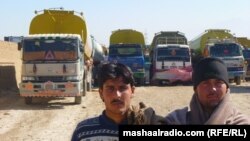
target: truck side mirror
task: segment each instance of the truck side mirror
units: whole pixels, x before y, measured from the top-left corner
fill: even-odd
[[[22,47],[22,43],[20,42],[18,42],[18,50],[20,51]]]

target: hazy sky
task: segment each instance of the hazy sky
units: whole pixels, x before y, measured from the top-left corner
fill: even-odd
[[[153,38],[154,34],[160,31],[181,31],[187,36],[188,40],[191,40],[203,32],[207,29],[228,29],[238,37],[246,37],[250,38],[250,0],[6,0],[1,1],[0,10],[0,40],[3,40],[3,36],[23,36],[28,34],[29,26],[30,22],[35,15],[33,11],[51,8],[63,7],[66,10],[74,10],[79,12],[83,12],[88,25],[89,33],[94,36],[98,42],[109,46],[109,37],[112,31],[119,29],[133,29],[144,33],[146,38],[146,43],[151,43]]]

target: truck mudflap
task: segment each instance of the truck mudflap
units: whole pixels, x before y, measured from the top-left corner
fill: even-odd
[[[21,83],[19,87],[20,92],[20,96],[25,97],[70,97],[81,96],[80,88],[81,90],[81,88],[79,83],[73,82],[59,83],[55,83],[48,81],[50,82],[40,83],[30,83],[32,82],[25,83]]]

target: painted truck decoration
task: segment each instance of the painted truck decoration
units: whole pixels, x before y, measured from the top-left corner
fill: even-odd
[[[169,85],[180,82],[181,83],[186,83],[191,82],[192,78],[192,68],[190,50],[189,46],[187,44],[187,39],[184,34],[178,31],[161,31],[163,32],[156,33],[153,39],[151,46],[151,53],[152,67],[151,72],[152,78],[151,82],[154,84],[167,84]]]
[[[43,11],[43,13],[36,15],[31,22],[28,36],[23,37],[23,41],[19,44],[19,48],[22,52],[22,74],[20,86],[20,95],[25,98],[26,104],[32,104],[32,97],[75,97],[75,103],[80,104],[82,100],[82,96],[85,96],[87,90],[91,90],[92,64],[94,58],[93,53],[95,49],[93,45],[94,40],[89,34],[85,19],[80,15],[76,15],[74,11],[58,10],[53,9],[53,10],[48,9]]]
[[[211,29],[207,30],[198,37],[193,40],[189,43],[190,47],[193,51],[194,55],[192,60],[195,60],[201,57],[215,57],[219,58],[223,60],[227,66],[228,73],[230,82],[234,81],[237,85],[241,85],[241,79],[243,78],[244,70],[243,71],[244,63],[244,59],[242,51],[243,49],[242,45],[236,42],[235,37],[231,34],[229,30],[223,29]]]
[[[118,29],[120,30],[113,31],[110,37],[110,42],[108,60],[110,61],[122,63],[128,66],[129,66],[133,73],[134,77],[136,81],[139,85],[144,85],[145,81],[145,62],[143,50],[145,43],[144,37],[142,33],[138,31],[130,29]]]

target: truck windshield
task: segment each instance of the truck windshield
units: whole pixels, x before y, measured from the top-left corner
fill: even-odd
[[[140,45],[113,45],[109,47],[109,56],[112,57],[125,57],[138,56],[142,56],[142,49]]]
[[[242,55],[241,50],[239,45],[235,44],[216,44],[210,47],[210,55],[214,57],[220,57],[231,56],[229,57],[236,56],[240,56]]]
[[[157,53],[157,61],[190,61],[190,56],[189,49],[187,48],[181,48],[175,47],[173,48],[158,48]]]
[[[68,60],[76,60],[77,58],[77,48],[78,44],[77,39],[72,39],[64,38],[66,39],[59,38],[61,39],[27,39],[23,40],[23,60],[26,61],[45,61],[49,60],[53,61]]]

